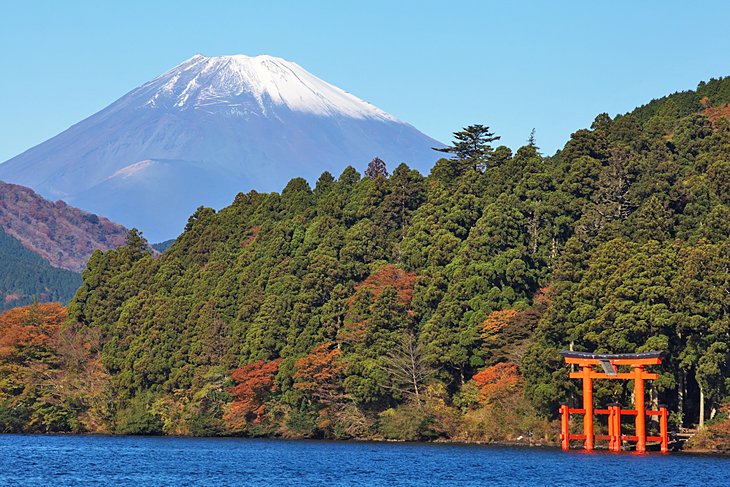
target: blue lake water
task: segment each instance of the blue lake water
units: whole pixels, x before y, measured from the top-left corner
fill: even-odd
[[[202,485],[267,485],[298,486],[303,485],[472,486],[536,486],[549,485],[572,486],[683,486],[730,487],[730,458],[687,454],[647,455],[572,452],[566,453],[556,449],[428,444],[411,444],[151,437],[137,437],[0,435],[0,486],[136,485],[175,486]]]

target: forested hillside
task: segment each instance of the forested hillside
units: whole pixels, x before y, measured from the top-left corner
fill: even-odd
[[[563,348],[614,353],[662,349],[669,357],[651,398],[671,405],[674,425],[698,423],[702,404],[705,419],[714,418],[728,392],[730,327],[730,152],[730,78],[700,84],[697,91],[674,94],[614,119],[600,114],[590,129],[576,131],[561,152],[543,158],[533,138],[513,153],[483,126],[471,126],[457,133],[448,158],[439,160],[427,178],[401,164],[389,175],[382,161],[374,160],[363,176],[350,167],[336,178],[325,172],[311,189],[304,179],[293,179],[280,194],[239,193],[232,205],[218,212],[202,207],[192,215],[184,232],[162,256],[153,259],[145,242],[133,232],[126,247],[92,255],[83,283],[70,305],[66,329],[85,344],[89,358],[101,357],[105,378],[98,386],[110,401],[92,404],[79,397],[75,407],[88,424],[104,424],[113,431],[135,433],[281,435],[303,437],[490,440],[528,436],[549,439],[558,401],[576,396],[558,352]],[[629,391],[619,384],[600,385],[596,401],[630,403]]]
[[[29,304],[35,300],[46,302],[51,301],[59,301],[68,302],[81,284],[81,278],[80,274],[51,266],[49,262],[22,246],[20,242],[8,235],[0,227],[0,311]]]

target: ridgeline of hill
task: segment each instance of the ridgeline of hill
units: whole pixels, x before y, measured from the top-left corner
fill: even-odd
[[[427,178],[401,164],[389,175],[376,159],[363,177],[351,167],[336,178],[325,172],[312,190],[304,179],[293,179],[280,194],[239,193],[232,205],[218,212],[202,207],[192,215],[182,236],[160,257],[153,259],[145,242],[133,233],[127,246],[93,255],[70,307],[63,333],[82,346],[59,352],[55,367],[69,383],[48,419],[42,396],[1,389],[0,428],[26,431],[99,430],[127,433],[280,435],[290,437],[499,440],[528,436],[550,442],[558,402],[580,396],[557,352],[564,348],[613,353],[663,350],[669,356],[649,397],[670,406],[674,426],[696,424],[703,404],[705,419],[721,424],[730,385],[730,125],[726,116],[730,99],[730,79],[721,79],[654,101],[624,116],[599,115],[590,129],[578,130],[555,157],[542,157],[533,140],[517,151],[488,145],[494,139],[485,127],[473,126],[457,133],[451,158],[438,161]],[[631,402],[630,391],[617,382],[596,385],[596,403]],[[1,421],[20,401],[29,414],[13,428]],[[706,441],[718,448],[730,448],[725,426]]]
[[[62,201],[48,201],[29,188],[0,181],[0,226],[6,233],[21,242],[23,246],[37,254],[54,266],[79,273],[84,269],[87,261],[96,249],[107,250],[124,244],[127,233],[127,229],[104,218],[70,206]]]

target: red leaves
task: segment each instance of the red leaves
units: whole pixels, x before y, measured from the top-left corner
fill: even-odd
[[[355,288],[357,292],[361,287],[370,290],[373,295],[374,299],[377,299],[386,287],[391,286],[395,288],[401,303],[407,306],[410,302],[413,296],[413,291],[416,281],[416,274],[407,272],[390,263],[382,267],[375,273],[369,276]]]
[[[236,430],[243,429],[247,423],[259,424],[265,411],[265,403],[271,393],[276,392],[277,387],[274,378],[283,359],[278,359],[270,362],[262,361],[255,362],[231,371],[231,378],[238,384],[228,389],[232,396],[233,400],[224,416],[224,420],[231,429]]]
[[[503,362],[484,369],[472,377],[474,381],[480,390],[480,399],[486,403],[502,401],[520,390],[523,380],[519,372],[518,367],[515,363]]]

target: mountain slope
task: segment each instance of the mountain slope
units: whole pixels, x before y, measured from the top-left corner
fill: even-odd
[[[218,208],[230,203],[237,192],[280,190],[289,178],[302,176],[313,182],[325,169],[337,174],[348,164],[363,165],[377,155],[394,166],[403,161],[424,172],[437,157],[430,148],[441,144],[377,108],[313,76],[293,62],[269,56],[238,56],[206,57],[197,55],[120,98],[113,104],[49,140],[0,165],[0,179],[30,186],[48,198],[60,198],[71,204],[104,215],[127,226],[141,228],[153,242],[177,236],[190,213],[201,204]]]
[[[81,272],[95,249],[107,250],[125,244],[127,229],[102,217],[71,207],[62,201],[51,202],[41,197],[29,188],[0,181],[0,228],[19,241],[24,247],[45,259],[53,266],[77,272]]]
[[[25,248],[19,241],[5,233],[0,226],[0,311],[29,304],[35,299],[41,302],[59,301],[66,302],[71,298],[81,283],[81,277],[78,273],[53,267],[45,260],[35,253]]]

